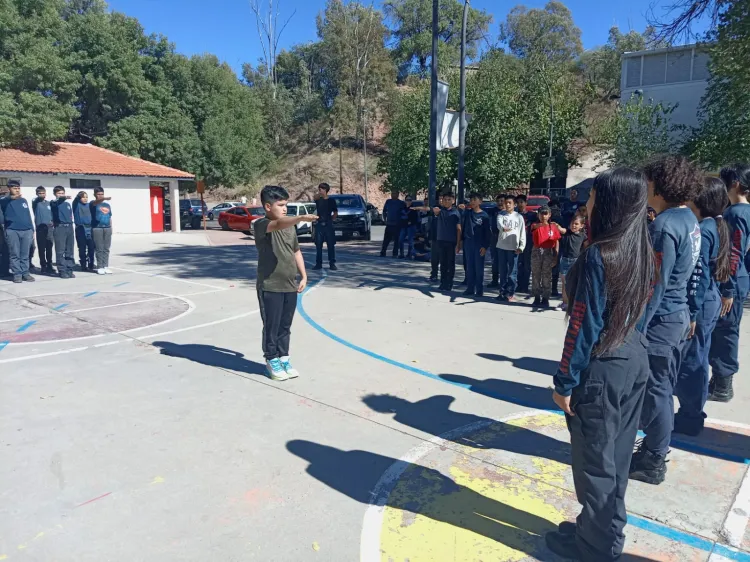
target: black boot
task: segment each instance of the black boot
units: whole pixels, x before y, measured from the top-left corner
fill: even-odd
[[[664,480],[666,475],[666,456],[654,453],[645,448],[643,441],[638,449],[634,454],[631,461],[629,478],[650,484],[655,485],[661,484]]]
[[[498,279],[494,278],[493,278],[490,284],[486,285],[488,289],[492,289],[499,288],[499,284]]]
[[[580,560],[581,556],[577,545],[575,532],[571,534],[565,533],[558,531],[554,531],[545,534],[545,541],[548,548],[554,553],[563,558],[571,560]]]
[[[704,427],[704,419],[706,418],[706,414],[702,413],[701,417],[688,416],[679,412],[674,417],[674,427],[673,432],[676,433],[691,436],[696,436],[700,434]]]
[[[710,393],[707,400],[718,402],[726,403],[732,400],[734,395],[733,386],[733,375],[725,377],[713,377],[713,378],[709,386]]]

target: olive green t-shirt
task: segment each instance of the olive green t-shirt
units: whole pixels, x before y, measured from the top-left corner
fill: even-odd
[[[258,253],[257,280],[257,288],[267,292],[297,292],[297,267],[294,254],[300,249],[295,227],[269,232],[266,231],[270,222],[269,218],[260,218],[253,223],[255,242]]]

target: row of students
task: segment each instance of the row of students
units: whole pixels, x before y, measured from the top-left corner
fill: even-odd
[[[111,207],[101,187],[94,188],[95,200],[89,203],[86,192],[79,192],[72,204],[63,186],[56,186],[53,190],[54,199],[46,200],[46,189],[42,185],[36,189],[36,197],[30,206],[20,192],[20,182],[11,179],[8,183],[9,195],[0,199],[0,222],[3,226],[6,243],[3,247],[3,252],[7,252],[10,272],[14,283],[35,281],[31,273],[35,246],[38,250],[41,274],[54,275],[52,255],[54,249],[58,275],[65,279],[75,277],[73,270],[75,263],[74,248],[77,239],[81,271],[95,271],[101,275],[112,273],[108,266],[112,234]],[[97,267],[93,266],[95,256]]]
[[[567,273],[566,286],[571,303],[563,355],[555,375],[553,400],[565,412],[571,437],[574,484],[582,510],[575,523],[566,521],[546,537],[549,548],[565,558],[589,560],[617,560],[624,549],[626,516],[624,498],[629,478],[659,485],[666,476],[666,456],[672,431],[696,435],[703,427],[705,400],[731,400],[731,379],[739,367],[737,357],[742,306],[748,292],[747,254],[750,219],[750,166],[738,165],[722,169],[721,181],[704,178],[698,168],[683,157],[668,156],[647,165],[643,172],[621,168],[597,176],[587,205],[590,242]],[[639,427],[646,433],[635,454],[633,450]],[[652,221],[645,210],[647,201],[657,214]],[[675,416],[673,394],[678,397],[680,409]],[[713,371],[713,381],[709,386],[709,364]]]

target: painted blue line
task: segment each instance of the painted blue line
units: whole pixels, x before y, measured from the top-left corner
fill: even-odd
[[[59,305],[58,305],[53,308],[53,310],[57,311],[61,310],[66,307],[69,306],[69,303],[63,303]]]
[[[8,341],[0,341],[0,351],[2,351],[10,342]]]
[[[95,295],[99,293],[99,291],[94,291],[87,293],[82,296],[85,298]]]
[[[388,364],[443,383],[473,391],[486,396],[523,406],[562,415],[561,411],[528,403],[510,396],[504,396],[485,389],[473,389],[471,385],[459,383],[444,379],[432,373],[400,362],[371,351],[346,340],[334,334],[319,324],[308,315],[304,308],[303,299],[306,293],[321,281],[317,281],[307,287],[303,293],[298,295],[297,308],[298,312],[309,325],[327,337],[351,349]],[[634,515],[628,513],[628,522],[632,525],[670,540],[684,544],[694,548],[708,552],[715,552],[732,560],[738,560],[742,562],[750,562],[750,554],[746,553],[715,543],[711,540],[660,524],[645,518]],[[746,459],[739,457],[707,449],[697,445],[679,442],[672,440],[673,445],[679,444],[679,448],[699,452],[720,458],[748,463]]]
[[[113,287],[120,287],[125,285],[129,283],[130,282],[125,281],[114,285]]]
[[[32,320],[27,322],[21,326],[17,329],[17,333],[21,333],[25,331],[35,324],[37,320]]]

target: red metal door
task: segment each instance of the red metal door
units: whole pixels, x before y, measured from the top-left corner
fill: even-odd
[[[164,210],[163,206],[164,202],[164,189],[160,186],[156,187],[152,186],[150,190],[151,224],[152,228],[152,232],[164,232]]]

